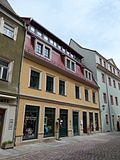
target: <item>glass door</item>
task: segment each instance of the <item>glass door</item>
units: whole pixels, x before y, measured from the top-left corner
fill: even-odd
[[[74,136],[79,135],[79,128],[78,125],[79,127],[78,120],[79,120],[78,115],[79,115],[78,112],[73,112],[73,130]]]

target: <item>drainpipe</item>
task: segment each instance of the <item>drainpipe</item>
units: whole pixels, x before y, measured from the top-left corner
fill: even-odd
[[[108,107],[109,115],[110,127],[110,131],[112,131],[112,127],[111,116],[110,103],[109,97],[110,99],[109,95],[108,86],[107,80],[107,76],[105,72],[106,84],[106,88],[108,99]]]
[[[16,106],[15,119],[14,127],[13,134],[13,142],[15,146],[16,136],[16,131],[17,123],[18,111],[19,107],[20,93],[20,81],[21,77],[22,65],[22,61],[24,57],[25,42],[26,34],[27,34],[27,30],[26,23],[24,23],[25,32],[24,37],[23,49],[21,58],[20,63],[19,77],[18,82],[18,89],[17,102]]]

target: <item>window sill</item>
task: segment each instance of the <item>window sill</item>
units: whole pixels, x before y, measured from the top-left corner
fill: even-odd
[[[67,95],[58,94],[61,96],[67,97]]]
[[[0,81],[2,81],[8,83],[8,80],[0,79]]]
[[[13,40],[15,39],[11,37],[3,33],[2,33],[4,36],[12,40]]]
[[[29,87],[27,88],[33,89],[38,91],[42,91],[41,87],[40,89],[39,89],[31,87]]]
[[[55,92],[49,91],[45,91],[48,93],[57,94]]]

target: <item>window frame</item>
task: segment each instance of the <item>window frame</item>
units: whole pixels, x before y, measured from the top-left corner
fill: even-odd
[[[84,77],[89,80],[92,81],[92,72],[85,68],[84,69]]]
[[[32,89],[41,90],[42,82],[42,71],[38,69],[31,67],[30,66],[29,74],[29,78],[28,87]],[[40,87],[36,88],[30,86],[31,78],[31,73],[32,71],[40,73],[39,74],[39,86]]]
[[[85,96],[85,101],[90,102],[90,100],[89,89],[85,88],[84,91],[84,93],[86,89],[88,92],[88,101],[86,98],[86,93]]]
[[[76,71],[76,62],[75,62],[66,56],[65,59],[65,67],[69,70],[75,73]],[[70,68],[68,68],[67,64],[67,60],[70,61]],[[74,70],[72,70],[72,63],[74,63]]]
[[[81,86],[80,86],[76,84],[75,87],[75,97],[76,99],[82,99],[81,96]],[[76,89],[77,86],[79,90],[79,97],[77,98]]]
[[[66,96],[66,80],[60,79],[59,80],[59,95],[64,96]],[[64,86],[65,84],[64,89],[64,94],[60,94],[60,81],[64,82]]]
[[[95,91],[92,91],[92,99],[94,104],[96,104],[96,93]],[[93,97],[93,92],[94,94],[95,96],[94,95]],[[94,101],[94,97],[95,97],[95,99]]]
[[[55,76],[47,73],[46,76],[46,83],[44,84],[46,84],[45,88],[46,92],[51,93],[55,93]],[[53,91],[51,91],[47,90],[47,76],[51,77],[52,79],[53,77]]]

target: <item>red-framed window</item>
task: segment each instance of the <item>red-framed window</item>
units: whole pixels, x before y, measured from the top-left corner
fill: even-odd
[[[112,73],[112,66],[110,64],[110,70]]]
[[[108,77],[109,86],[113,85],[111,83],[111,79],[112,78]]]
[[[99,58],[100,65],[102,65],[102,60],[103,59]]]
[[[116,82],[117,81],[113,80],[113,85],[115,89],[116,87]]]
[[[106,93],[103,93],[104,104],[105,103],[107,103],[107,97]]]
[[[113,68],[113,72],[115,75],[115,68]]]
[[[115,97],[116,106],[118,106],[118,97]]]
[[[111,105],[114,105],[113,100],[113,96],[111,95],[110,94]]]
[[[102,82],[105,83],[105,75],[106,74],[102,73]]]
[[[104,66],[106,69],[106,61],[104,61]]]
[[[118,83],[118,87],[120,91],[120,83]]]

